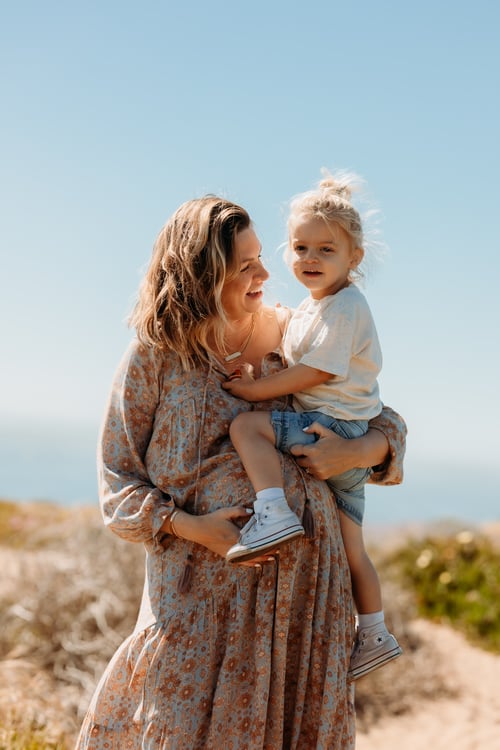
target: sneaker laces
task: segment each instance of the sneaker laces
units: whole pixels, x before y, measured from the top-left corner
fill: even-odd
[[[252,516],[242,528],[240,532],[240,541],[243,541],[246,534],[252,530],[256,526],[261,526],[264,524],[264,520],[268,515],[264,512],[254,511]]]
[[[247,533],[251,531],[255,526],[259,524],[259,514],[254,513],[250,519],[245,524],[240,531],[240,542],[242,542]]]

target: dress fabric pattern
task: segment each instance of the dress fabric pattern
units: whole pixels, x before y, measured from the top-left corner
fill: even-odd
[[[116,374],[102,431],[100,463],[100,496],[104,523],[124,539],[145,544],[146,576],[140,613],[134,633],[119,647],[100,680],[80,732],[76,750],[346,750],[354,747],[354,706],[346,678],[353,634],[353,615],[350,576],[341,539],[336,505],[325,483],[305,475],[290,456],[283,455],[287,500],[301,518],[306,500],[315,523],[315,538],[296,541],[284,548],[276,561],[258,568],[233,565],[203,547],[171,536],[160,540],[159,529],[175,505],[197,515],[230,505],[252,505],[253,491],[228,436],[229,423],[241,410],[289,408],[285,400],[249,405],[221,389],[222,375],[214,368],[184,373],[176,355],[166,357],[133,341]],[[179,593],[177,586],[189,553],[192,557],[193,577],[188,593]],[[281,368],[281,358],[271,353],[263,362],[263,376]]]

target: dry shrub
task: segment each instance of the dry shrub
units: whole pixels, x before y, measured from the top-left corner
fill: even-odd
[[[73,746],[79,724],[97,681],[117,646],[133,630],[141,595],[144,571],[143,546],[124,542],[104,528],[97,508],[70,510],[48,504],[16,504],[0,502],[0,562],[3,574],[0,585],[0,684],[4,686],[0,691],[0,750],[68,750]],[[446,671],[428,643],[420,641],[410,628],[414,612],[412,600],[391,580],[383,580],[383,588],[388,622],[404,649],[404,656],[358,681],[355,688],[358,725],[363,730],[384,716],[396,715],[410,710],[418,698],[436,698],[451,693],[446,681]]]
[[[74,718],[59,699],[60,686],[47,672],[39,670],[33,663],[20,659],[0,661],[0,748],[12,750],[36,750],[40,749],[62,750],[68,746],[66,741],[74,736],[76,729]]]
[[[0,589],[0,657],[4,668],[10,664],[9,685],[15,672],[19,693],[24,696],[21,703],[7,700],[4,692],[0,693],[0,726],[9,727],[18,734],[26,726],[54,728],[56,724],[50,706],[59,706],[55,713],[67,719],[61,729],[72,739],[98,679],[117,646],[133,629],[139,605],[144,572],[144,554],[142,546],[124,542],[104,528],[97,509],[64,510],[43,503],[15,506],[9,518],[4,506],[0,512],[1,564],[5,574]],[[25,547],[21,548],[19,538],[23,535]],[[37,690],[33,690],[34,680],[38,682]],[[9,525],[14,533],[5,533]],[[38,747],[54,747],[49,744]]]

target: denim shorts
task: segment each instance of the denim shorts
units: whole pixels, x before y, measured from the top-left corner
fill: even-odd
[[[276,439],[276,448],[285,453],[290,453],[290,446],[299,444],[304,445],[313,443],[318,439],[317,435],[306,433],[302,430],[316,421],[344,438],[353,438],[363,436],[367,431],[369,423],[365,420],[340,420],[320,412],[289,412],[273,411],[270,416]],[[364,486],[371,474],[371,469],[359,468],[331,477],[326,480],[335,495],[338,507],[352,520],[360,526],[363,520],[365,504]]]

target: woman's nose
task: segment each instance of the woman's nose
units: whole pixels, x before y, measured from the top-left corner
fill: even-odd
[[[264,280],[268,279],[270,274],[269,273],[261,261],[259,261],[259,265],[256,271],[255,275],[259,278]]]

